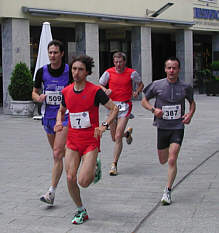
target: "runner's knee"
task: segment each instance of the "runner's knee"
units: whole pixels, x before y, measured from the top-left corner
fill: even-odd
[[[64,158],[64,153],[65,153],[63,148],[57,147],[55,147],[53,151],[53,154],[54,160],[58,161],[56,160],[62,160],[63,156]]]
[[[122,132],[117,132],[115,136],[115,140],[116,142],[120,142],[122,140],[123,134]]]
[[[70,174],[67,174],[67,182],[74,185],[77,185],[77,177]]]
[[[168,165],[172,167],[175,166],[176,162],[176,159],[174,157],[170,157],[168,160]]]
[[[162,150],[162,152],[158,150],[158,152],[159,160],[160,164],[165,164],[168,160],[168,152],[163,152]]]
[[[168,158],[164,157],[159,157],[159,160],[160,164],[165,164],[168,160]]]
[[[79,185],[84,188],[88,187],[93,180],[94,178],[94,176],[92,180],[91,178],[87,176],[88,177],[79,177],[78,182]]]

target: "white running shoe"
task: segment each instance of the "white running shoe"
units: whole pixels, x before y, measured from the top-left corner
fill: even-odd
[[[117,167],[115,163],[113,162],[110,170],[109,173],[110,176],[116,176],[118,174],[117,171]]]
[[[55,197],[55,192],[46,191],[48,192],[40,197],[40,201],[44,202],[50,205],[53,205]]]
[[[162,195],[161,203],[164,205],[170,205],[172,201],[171,200],[171,191],[169,191],[167,187],[164,189],[163,197]]]

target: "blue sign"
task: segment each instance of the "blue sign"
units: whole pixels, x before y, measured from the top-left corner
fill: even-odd
[[[194,18],[203,19],[215,20],[219,20],[219,11],[215,10],[206,9],[202,8],[193,8],[194,10]]]

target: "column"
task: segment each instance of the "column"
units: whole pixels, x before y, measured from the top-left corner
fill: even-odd
[[[93,68],[93,72],[90,77],[88,75],[88,80],[92,82],[97,84],[99,79],[99,29],[97,24],[85,23],[78,23],[76,26],[76,51],[77,55],[84,54],[93,57],[95,63],[95,67]]]
[[[134,27],[132,30],[132,44],[131,49],[132,63],[132,67],[138,71],[141,75],[142,76],[142,80],[145,86],[151,82],[152,82],[152,58],[151,37],[151,28],[147,27]]]
[[[179,59],[181,63],[181,67],[179,77],[182,81],[183,80],[193,86],[193,35],[191,30],[178,30],[176,33],[176,55]]]
[[[2,56],[3,78],[3,110],[4,114],[10,114],[9,106],[11,98],[8,92],[8,86],[10,83],[10,79],[12,71],[17,63],[21,62],[25,62],[29,68],[30,66],[30,50],[29,21],[24,19],[3,19],[2,24]]]

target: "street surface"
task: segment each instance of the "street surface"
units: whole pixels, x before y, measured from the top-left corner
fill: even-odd
[[[139,101],[134,101],[133,110],[135,118],[129,121],[129,126],[133,127],[133,144],[127,145],[124,139],[124,148],[118,166],[119,176],[111,177],[108,173],[112,160],[113,145],[108,130],[103,137],[100,156],[102,163],[102,181],[85,189],[80,189],[84,205],[87,209],[90,219],[82,225],[72,225],[71,221],[75,206],[69,196],[66,183],[66,176],[64,172],[56,192],[55,206],[49,208],[43,203],[39,201],[39,197],[47,191],[51,181],[52,154],[40,121],[29,118],[18,118],[8,115],[0,114],[0,146],[1,150],[0,159],[0,232],[5,233],[133,233],[219,233],[219,227],[219,106],[219,96],[194,95],[197,103],[197,110],[190,125],[186,126],[184,139],[178,162],[178,173],[172,195],[173,204],[169,206],[161,206],[160,201],[167,179],[167,165],[159,165],[156,149],[156,128],[152,126],[153,115],[142,108]],[[101,122],[107,113],[101,106]]]

